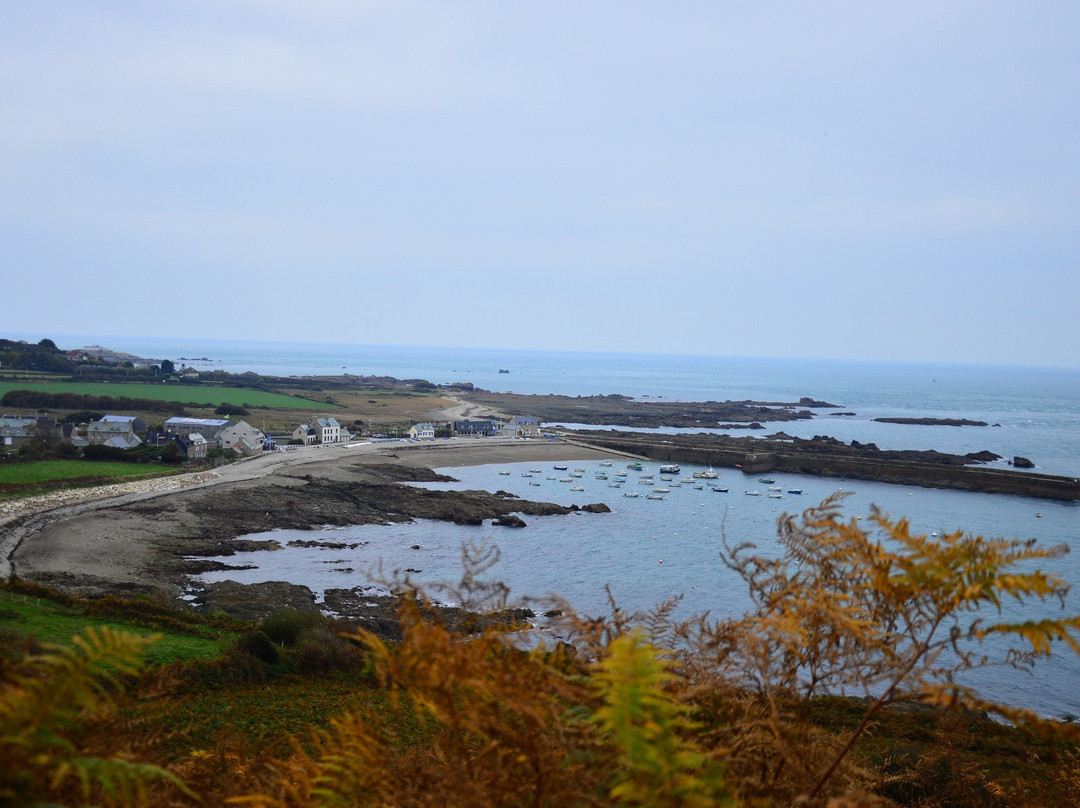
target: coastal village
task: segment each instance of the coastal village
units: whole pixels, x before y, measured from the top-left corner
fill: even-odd
[[[77,448],[100,446],[122,451],[136,449],[142,446],[176,446],[175,452],[185,459],[204,459],[217,449],[232,457],[250,457],[266,451],[291,451],[299,448],[348,443],[360,437],[389,437],[385,435],[356,435],[331,416],[320,415],[298,425],[288,434],[269,434],[242,420],[181,417],[172,417],[165,420],[159,429],[150,429],[142,418],[132,415],[110,414],[81,425],[59,422],[46,415],[0,414],[0,451],[15,451],[34,440],[68,444]],[[517,416],[504,423],[491,419],[463,420],[443,423],[423,422],[413,424],[408,430],[407,437],[414,440],[433,440],[437,437],[476,437],[495,436],[525,438],[540,437],[542,425],[531,416]]]

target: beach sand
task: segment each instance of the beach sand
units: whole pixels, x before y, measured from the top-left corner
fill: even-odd
[[[34,498],[0,522],[0,573],[60,585],[91,581],[103,589],[143,591],[158,584],[173,595],[177,592],[176,575],[161,575],[190,542],[194,555],[199,553],[198,537],[207,533],[203,515],[197,512],[197,503],[208,491],[234,497],[271,488],[279,498],[300,490],[309,479],[352,483],[365,481],[365,466],[396,465],[438,468],[499,463],[590,460],[614,456],[609,452],[562,440],[492,438],[488,437],[414,442],[357,443],[270,453],[221,467],[210,474],[189,475],[68,492],[75,500],[57,504],[56,498]],[[252,532],[240,517],[226,528],[237,536]]]

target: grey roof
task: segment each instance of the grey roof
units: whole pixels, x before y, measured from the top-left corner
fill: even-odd
[[[182,417],[172,417],[163,422],[167,426],[171,425],[176,426],[203,426],[224,427],[230,424],[230,421],[226,419],[214,419]]]
[[[537,419],[532,416],[516,416],[510,421],[510,425],[537,425]]]
[[[137,420],[137,416],[116,415],[110,414],[106,414],[99,419],[99,423],[130,423]]]
[[[332,417],[318,417],[314,420],[322,427],[325,428],[340,428],[340,424]]]

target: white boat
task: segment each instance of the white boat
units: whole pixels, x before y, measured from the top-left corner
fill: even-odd
[[[688,476],[681,479],[680,482],[684,484],[692,484],[694,483],[694,479],[692,476]]]
[[[779,486],[769,486],[767,490],[771,492],[781,492],[782,488]]]
[[[719,475],[711,466],[707,470],[701,473],[701,477],[705,479],[718,479]]]
[[[628,476],[628,472],[625,470],[618,470],[614,472],[616,476],[623,477],[624,477]]]
[[[573,486],[569,489],[572,491],[585,491],[584,486],[578,485],[574,486]]]
[[[743,493],[748,496],[761,496],[761,492],[757,490],[748,490]]]
[[[664,496],[660,494],[653,493],[647,495],[645,499],[656,500],[663,500]]]
[[[636,498],[640,496],[637,492],[626,492],[622,495],[625,497],[632,498]]]
[[[603,460],[605,461],[600,461],[599,465],[603,467],[610,467],[613,465],[612,461],[608,460]]]
[[[532,477],[532,474],[528,472],[522,472],[521,475],[523,477],[528,478]]]
[[[569,476],[573,478],[579,478],[583,477],[583,473],[579,471],[573,471],[575,472],[571,472]]]
[[[653,489],[653,493],[659,494],[663,494],[670,493],[670,489],[665,487],[658,487]]]
[[[654,480],[651,478],[644,478],[639,480],[639,484],[651,486],[654,485]]]
[[[584,468],[576,468],[575,467],[574,472],[579,473],[583,473],[587,470]]]
[[[674,478],[671,476],[667,476],[661,475],[660,479],[665,482],[669,482],[673,481]]]
[[[564,464],[555,464],[557,465],[553,465],[553,469],[558,470],[567,470],[568,466]]]
[[[512,473],[508,470],[501,470],[500,469],[499,474],[503,476],[508,476]]]
[[[605,473],[596,473],[595,478],[595,479],[600,480],[608,480],[610,476]]]
[[[762,483],[768,484],[772,484],[776,482],[775,479],[768,477],[761,477],[758,481]]]
[[[729,492],[729,488],[725,487],[714,487],[713,486],[712,491],[720,493],[727,493]]]
[[[573,478],[569,477],[564,477],[566,478],[559,478],[559,482],[565,483],[569,483],[574,482]]]
[[[768,498],[778,499],[782,499],[783,498],[782,494],[778,493],[770,493],[769,495],[768,493]]]
[[[539,474],[543,473],[543,470],[538,468],[531,468],[527,471],[532,474]]]
[[[680,466],[677,464],[665,464],[660,466],[660,474],[678,474],[680,471]]]
[[[536,481],[530,481],[530,483],[528,484],[535,486],[540,486],[541,484],[540,482]]]
[[[670,488],[676,488],[681,487],[682,484],[678,482],[671,482],[668,484]]]
[[[622,487],[621,483],[615,482],[610,482],[609,484],[608,482],[608,487],[616,488],[620,488]]]

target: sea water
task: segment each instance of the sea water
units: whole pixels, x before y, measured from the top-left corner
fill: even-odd
[[[527,518],[527,528],[468,527],[429,522],[335,529],[324,538],[338,542],[364,542],[354,551],[291,548],[222,559],[229,563],[251,563],[256,569],[207,574],[205,580],[290,580],[315,590],[365,585],[370,569],[417,569],[416,581],[453,580],[460,572],[461,543],[486,539],[499,545],[503,560],[493,572],[522,596],[561,595],[585,613],[601,613],[606,605],[605,585],[623,608],[645,609],[668,597],[681,596],[680,613],[738,614],[747,607],[745,586],[718,562],[723,542],[751,541],[764,551],[776,550],[776,519],[784,512],[796,513],[843,488],[846,515],[867,520],[873,504],[892,515],[910,517],[915,530],[929,533],[955,530],[1066,545],[1073,552],[1043,565],[1073,584],[1080,584],[1080,504],[773,473],[785,499],[768,499],[767,485],[727,469],[718,483],[731,489],[727,495],[683,484],[659,500],[646,500],[635,475],[619,490],[595,479],[596,462],[582,463],[584,492],[571,492],[548,463],[533,479],[520,476],[538,463],[442,469],[460,481],[440,486],[507,490],[526,498],[563,503],[606,502],[613,513]],[[876,444],[883,449],[937,449],[958,454],[987,450],[1003,456],[992,465],[1003,467],[1017,454],[1032,459],[1038,471],[1080,477],[1080,369],[1066,369],[587,353],[115,338],[99,337],[54,338],[64,348],[97,342],[113,349],[213,370],[280,375],[383,375],[442,383],[467,382],[489,390],[573,396],[618,393],[643,400],[748,400],[794,402],[805,396],[838,404],[839,410],[819,409],[812,420],[769,423],[760,435],[780,430],[799,437],[821,435]],[[974,680],[991,697],[1019,703],[1049,715],[1080,714],[1080,694],[1070,685],[1080,674],[1080,663],[1065,652],[1038,664],[1032,676],[1000,670]],[[989,423],[985,428],[880,424],[877,417],[963,418]],[[1056,602],[1005,613],[1011,618],[1062,614]],[[1065,613],[1080,613],[1080,598],[1073,597]],[[287,543],[289,532],[274,532],[274,538]],[[761,497],[745,496],[744,490],[761,489]],[[622,497],[628,489],[642,496]]]

